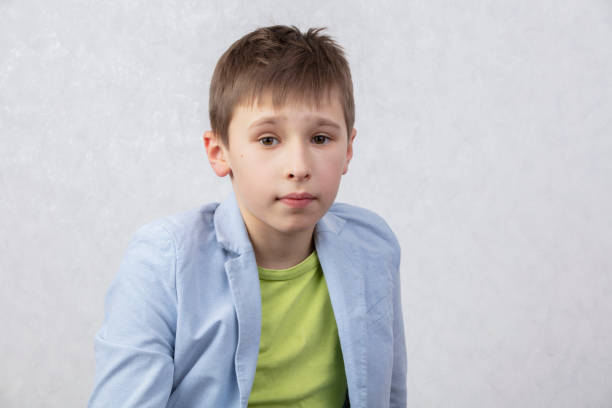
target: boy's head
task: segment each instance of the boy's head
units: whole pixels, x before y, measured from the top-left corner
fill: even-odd
[[[220,176],[230,175],[238,203],[249,232],[266,236],[273,234],[311,233],[315,224],[327,211],[335,199],[342,175],[346,173],[352,154],[352,145],[355,135],[353,90],[349,67],[342,50],[332,39],[318,33],[323,29],[311,29],[303,35],[296,27],[273,26],[258,29],[235,42],[221,57],[215,69],[210,88],[209,112],[212,130],[205,133],[204,140],[209,160],[216,174]],[[310,194],[310,199],[289,199],[288,194]]]

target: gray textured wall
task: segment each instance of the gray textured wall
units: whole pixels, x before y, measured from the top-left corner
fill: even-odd
[[[368,207],[384,216],[398,235],[403,251],[402,276],[408,355],[408,398],[411,407],[612,407],[612,218],[612,3],[602,0],[518,1],[311,1],[290,5],[284,1],[42,1],[0,0],[0,306],[2,313],[0,396],[1,407],[84,407],[93,383],[93,335],[102,323],[104,295],[135,228],[154,218],[218,200],[230,191],[229,179],[216,178],[205,157],[201,134],[208,128],[207,91],[215,61],[234,40],[260,25],[294,24],[301,28],[324,26],[347,50],[355,82],[357,114],[355,156],[337,199]]]

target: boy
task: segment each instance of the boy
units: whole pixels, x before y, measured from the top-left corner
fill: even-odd
[[[95,338],[96,369],[95,386],[89,401],[90,407],[404,407],[406,403],[406,360],[399,280],[400,247],[392,231],[378,215],[362,208],[334,202],[342,175],[347,172],[355,136],[352,85],[349,67],[341,47],[317,28],[302,34],[296,27],[272,26],[259,29],[240,38],[221,56],[211,80],[209,109],[212,130],[205,133],[204,142],[210,165],[219,177],[229,176],[234,192],[220,204],[215,203],[150,222],[136,232],[107,295],[105,321]]]

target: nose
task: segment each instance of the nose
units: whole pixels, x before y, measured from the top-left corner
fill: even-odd
[[[299,143],[294,143],[294,144],[288,157],[288,163],[286,173],[286,178],[290,180],[296,181],[309,180],[311,177],[310,161],[309,157],[308,148],[304,147]]]

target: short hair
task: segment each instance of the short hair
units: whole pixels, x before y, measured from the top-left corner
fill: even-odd
[[[319,33],[327,27],[309,29],[304,34],[295,26],[274,25],[267,27],[261,27],[245,35],[230,46],[220,58],[215,68],[210,86],[209,103],[209,115],[212,131],[217,134],[223,144],[229,149],[229,126],[235,107],[242,105],[252,107],[254,102],[266,92],[271,92],[274,109],[279,109],[286,103],[288,96],[292,101],[308,103],[319,108],[321,99],[325,96],[330,100],[333,90],[339,95],[343,111],[348,137],[353,127],[355,116],[352,79],[349,66],[343,48],[328,36]]]

